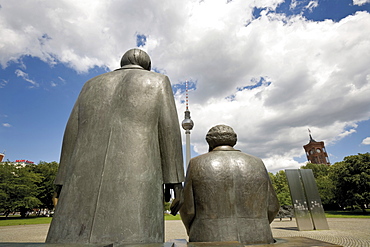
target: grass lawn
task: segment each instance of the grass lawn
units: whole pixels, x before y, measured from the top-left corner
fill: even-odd
[[[370,220],[370,211],[368,208],[366,211],[366,214],[361,211],[363,210],[345,211],[325,211],[325,214],[327,218],[369,218]]]
[[[181,218],[179,214],[178,214],[175,216],[169,214],[165,214],[165,220],[181,220]]]
[[[4,216],[0,216],[0,226],[4,226],[21,225],[40,224],[50,224],[52,217],[38,217],[32,216],[25,218],[21,219],[19,215],[15,215],[17,216],[10,216],[6,219]],[[174,215],[169,215],[165,214],[165,220],[181,220],[180,215],[172,216]]]
[[[51,217],[38,217],[32,216],[25,218],[20,218],[20,216],[9,216],[7,219],[3,216],[1,216],[0,219],[0,226],[5,226],[20,225],[39,224],[50,224],[50,223],[52,219]]]
[[[0,216],[0,226],[25,225],[34,224],[50,224],[52,217],[38,217],[32,216],[25,218],[21,219],[19,215],[15,215],[17,216],[9,216],[7,220],[4,216]],[[370,215],[368,211],[366,215],[361,211],[326,211],[325,214],[327,218],[369,218],[370,220]],[[164,216],[165,220],[181,220],[180,214],[175,216],[169,214],[165,214]]]

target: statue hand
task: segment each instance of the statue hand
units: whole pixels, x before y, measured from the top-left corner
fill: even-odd
[[[172,184],[165,184],[164,197],[165,202],[169,202],[171,198],[171,189],[172,189],[174,188],[170,185]]]
[[[171,214],[175,216],[178,212],[183,204],[184,201],[183,188],[181,183],[177,184],[174,184],[175,199],[173,201],[170,207],[171,213]]]
[[[170,205],[171,214],[175,216],[176,216],[182,205],[180,205],[180,200],[175,198],[172,202],[171,207]]]

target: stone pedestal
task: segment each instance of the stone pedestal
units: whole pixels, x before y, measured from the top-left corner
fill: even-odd
[[[333,244],[321,241],[303,237],[288,237],[286,238],[277,238],[275,244],[244,245],[236,241],[224,242],[188,242],[184,239],[179,239],[171,240],[167,242],[163,243],[141,244],[111,244],[107,245],[97,244],[57,244],[35,243],[0,243],[0,247],[242,247],[246,246],[267,247],[313,247],[311,246],[320,247],[342,247],[339,245]]]
[[[242,247],[246,246],[267,247],[310,247],[314,246],[327,247],[343,247],[340,245],[333,244],[317,240],[303,237],[288,237],[286,238],[276,238],[276,243],[270,244],[244,245],[236,241],[224,242],[187,242],[186,240],[182,239],[171,240],[168,242],[173,242],[175,247]]]

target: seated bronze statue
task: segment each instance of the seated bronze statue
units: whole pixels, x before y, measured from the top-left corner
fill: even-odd
[[[209,130],[206,139],[209,145],[209,152],[194,158],[190,161],[185,182],[184,195],[184,203],[180,211],[182,220],[187,230],[190,242],[204,242],[237,241],[243,244],[253,244],[274,243],[270,225],[279,209],[279,205],[276,194],[272,186],[269,176],[261,159],[241,152],[233,148],[237,140],[237,135],[231,127],[224,125],[217,125]]]

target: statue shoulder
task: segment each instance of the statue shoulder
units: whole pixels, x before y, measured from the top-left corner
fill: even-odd
[[[193,158],[192,157],[189,163],[189,169],[197,169],[203,165],[208,161],[209,161],[209,157],[207,157],[211,154],[209,153],[207,153],[200,155]]]
[[[97,83],[103,81],[109,80],[110,78],[114,78],[120,74],[116,72],[118,71],[112,71],[110,72],[104,73],[96,76],[92,78],[85,82],[84,86],[88,86],[86,85]]]
[[[241,152],[238,152],[236,155],[243,159],[247,162],[252,162],[256,164],[259,164],[264,165],[264,164],[261,158],[257,157],[253,155]]]
[[[195,163],[202,162],[203,160],[208,159],[206,158],[212,154],[209,152],[208,153],[202,154],[191,159],[190,162]]]
[[[140,75],[140,77],[149,79],[149,80],[153,82],[157,81],[158,82],[168,81],[168,83],[170,82],[168,76],[167,76],[163,74],[152,71],[143,70],[139,69],[141,70],[130,70],[130,73],[133,73],[137,75]],[[120,71],[124,71],[126,70],[122,70]],[[126,71],[128,71],[127,69]]]
[[[144,72],[148,73],[151,77],[160,79],[161,80],[167,80],[165,79],[169,80],[168,76],[163,74],[152,71],[146,71]]]

